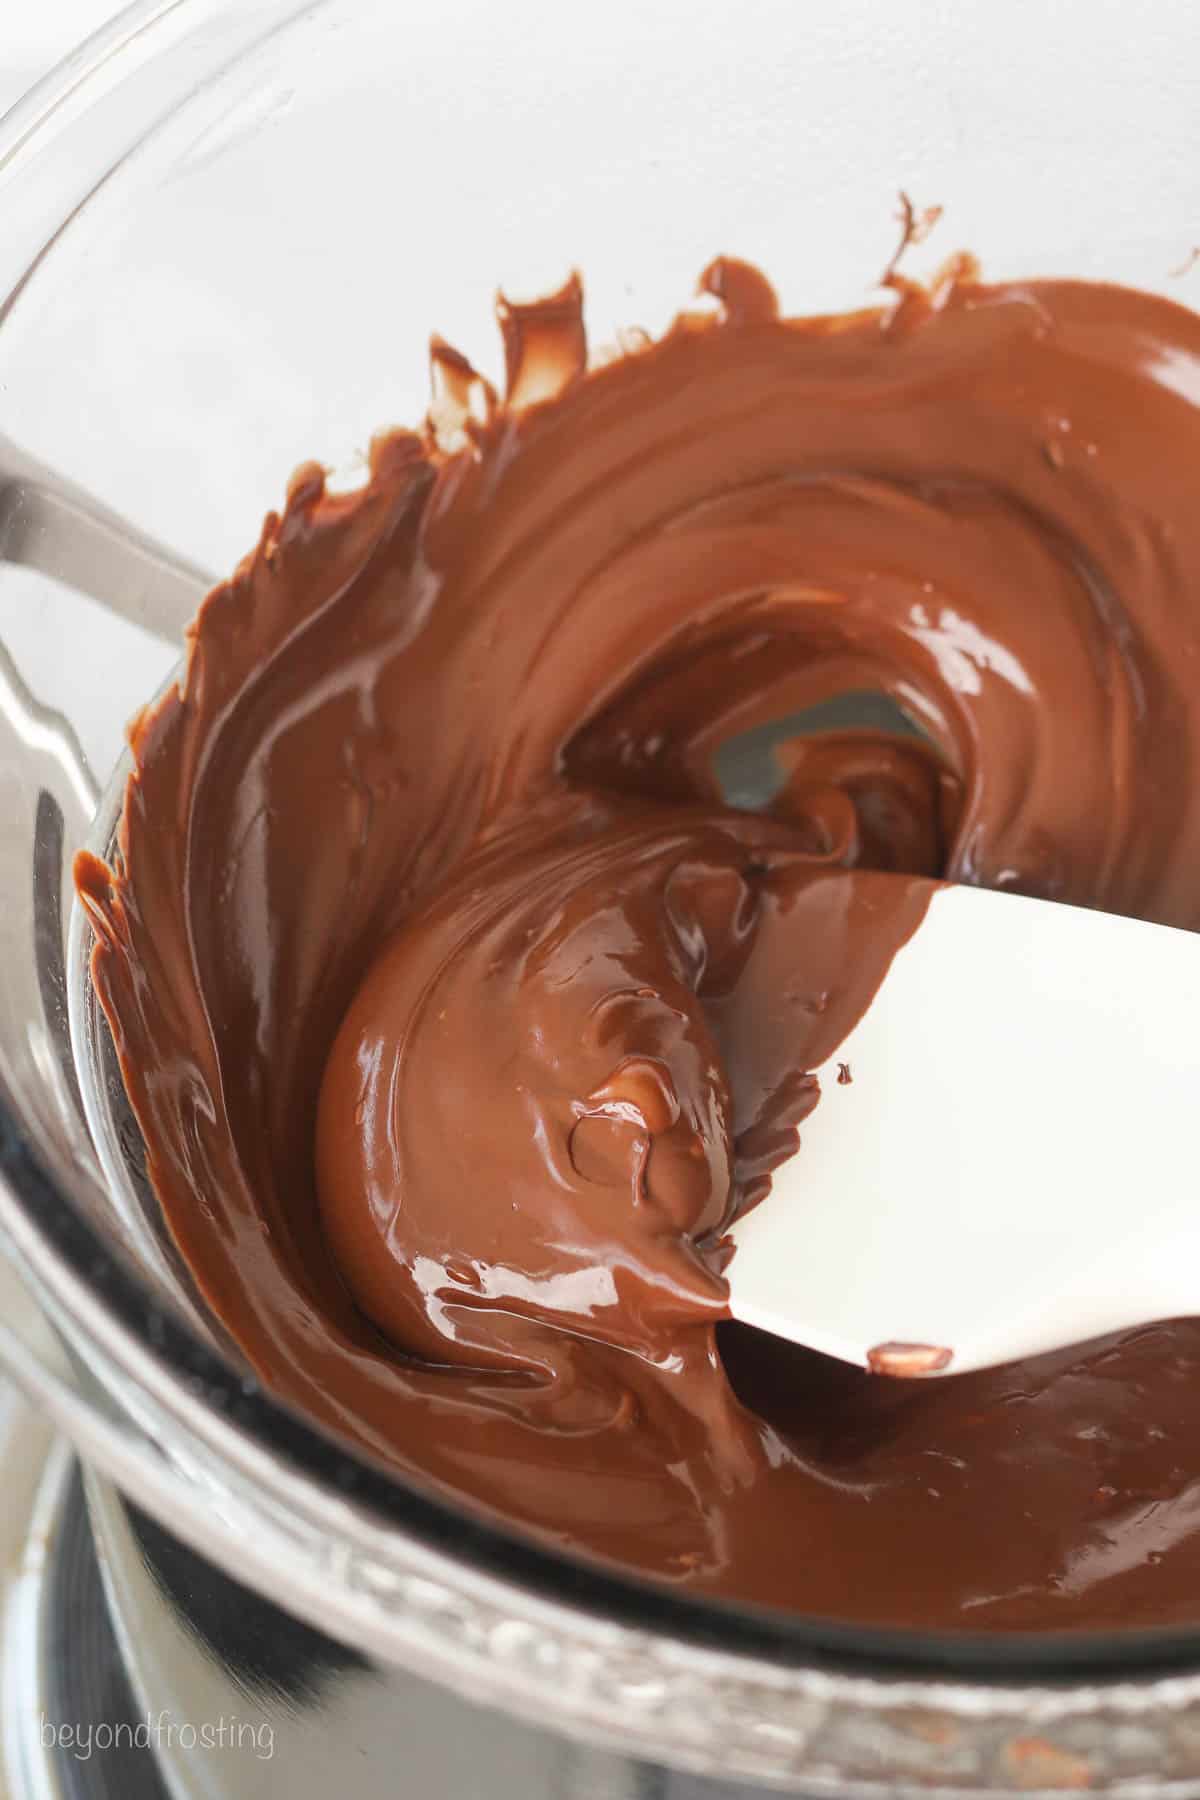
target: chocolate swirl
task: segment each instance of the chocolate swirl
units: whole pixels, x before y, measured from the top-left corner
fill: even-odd
[[[742,1598],[864,1620],[1001,1627],[1179,1620],[1200,1614],[1195,1324],[1170,1325],[1007,1370],[906,1389],[722,1325],[727,1224],[762,1196],[817,1094],[812,1079],[919,918],[930,876],[1018,889],[1192,927],[1200,922],[1198,741],[1200,322],[1162,299],[1072,282],[985,287],[961,258],[929,292],[893,277],[887,306],[843,318],[782,320],[763,276],[725,259],[702,278],[713,306],[588,368],[579,281],[534,306],[500,305],[508,381],[503,403],[462,354],[434,340],[435,405],[423,430],[379,439],[363,489],[338,496],[307,466],[252,554],[200,610],[181,686],[137,721],[116,870],[81,857],[78,882],[98,933],[93,967],[167,1219],[211,1306],[276,1390],[394,1467],[595,1555]],[[797,729],[787,720],[862,693],[884,696],[916,729]],[[753,732],[774,743],[772,791],[740,811],[729,759]]]

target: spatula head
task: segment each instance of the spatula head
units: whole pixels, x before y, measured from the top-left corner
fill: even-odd
[[[820,1071],[822,1100],[802,1129],[800,1150],[774,1175],[772,1193],[734,1229],[737,1250],[729,1270],[735,1315],[750,1324],[884,1373],[934,1375],[988,1366],[1200,1308],[1200,1199],[1194,1170],[1200,1105],[1200,936],[1096,912],[971,888],[936,887],[923,923],[900,951],[865,1017]]]

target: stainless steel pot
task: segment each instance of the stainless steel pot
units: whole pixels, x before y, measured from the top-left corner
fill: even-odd
[[[5,1249],[39,1306],[32,1324],[0,1316],[0,1358],[101,1471],[220,1568],[376,1662],[635,1761],[805,1792],[1003,1793],[1080,1786],[1115,1792],[1200,1793],[1200,1632],[1027,1641],[920,1638],[702,1604],[612,1575],[493,1528],[383,1475],[264,1394],[196,1304],[139,1176],[139,1146],[83,976],[86,933],[70,906],[69,856],[86,839],[106,844],[115,814],[121,721],[167,674],[205,571],[231,567],[294,463],[316,452],[345,472],[374,425],[418,418],[426,403],[420,348],[434,325],[486,363],[493,286],[536,291],[572,260],[586,269],[594,335],[663,323],[715,249],[760,258],[797,308],[857,302],[889,255],[895,189],[948,209],[938,256],[967,241],[996,271],[1110,275],[1200,300],[1200,276],[1175,276],[1200,228],[1195,15],[1189,0],[1162,0],[1135,22],[1112,0],[915,1],[900,12],[853,0],[826,15],[765,0],[565,8],[536,0],[447,0],[438,13],[362,0],[139,0],[0,122],[0,884],[0,1223]]]

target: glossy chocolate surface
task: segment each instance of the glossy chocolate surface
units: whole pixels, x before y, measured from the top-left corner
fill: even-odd
[[[502,403],[459,352],[434,340],[435,405],[423,430],[379,438],[363,490],[334,496],[315,465],[300,471],[253,553],[201,608],[181,687],[138,719],[116,869],[81,856],[77,880],[98,933],[93,968],[169,1225],[211,1305],[272,1387],[393,1467],[576,1548],[677,1583],[843,1619],[980,1630],[1195,1621],[1200,1617],[1200,1324],[1176,1323],[982,1375],[911,1384],[860,1373],[725,1322],[724,1230],[768,1185],[818,1095],[809,1071],[833,1052],[921,916],[933,877],[1018,889],[1192,927],[1200,925],[1200,320],[1150,295],[1068,281],[986,286],[961,258],[928,293],[896,278],[886,307],[843,318],[782,320],[759,272],[722,259],[702,279],[713,306],[589,370],[578,281],[531,307],[501,304],[508,391]],[[757,812],[735,810],[718,774],[734,741],[840,696],[887,695],[919,729],[777,733],[774,797]],[[1017,1070],[995,1128],[1020,1120]]]

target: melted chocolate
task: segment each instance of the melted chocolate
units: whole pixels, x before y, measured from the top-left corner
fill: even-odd
[[[846,318],[783,320],[761,273],[723,259],[701,281],[714,306],[588,370],[579,280],[532,307],[500,302],[508,381],[504,404],[458,351],[434,340],[435,403],[425,430],[378,439],[364,489],[335,497],[314,465],[301,470],[252,554],[200,609],[181,685],[137,720],[115,869],[81,856],[77,882],[97,931],[93,968],[166,1217],[212,1308],[273,1388],[393,1467],[563,1542],[667,1580],[840,1618],[943,1627],[1107,1626],[1200,1618],[1200,1324],[1174,1323],[986,1374],[907,1384],[854,1371],[724,1322],[728,1222],[762,1197],[818,1093],[810,1070],[834,1051],[922,912],[934,877],[1006,887],[1188,926],[1200,926],[1200,507],[1200,320],[1162,299],[1078,282],[985,286],[964,257],[927,293],[889,271],[890,304]],[[776,798],[756,815],[726,805],[715,768],[738,734],[862,690],[890,697],[924,735],[844,730],[780,739]],[[879,1346],[883,1369],[938,1355],[936,1347]]]

